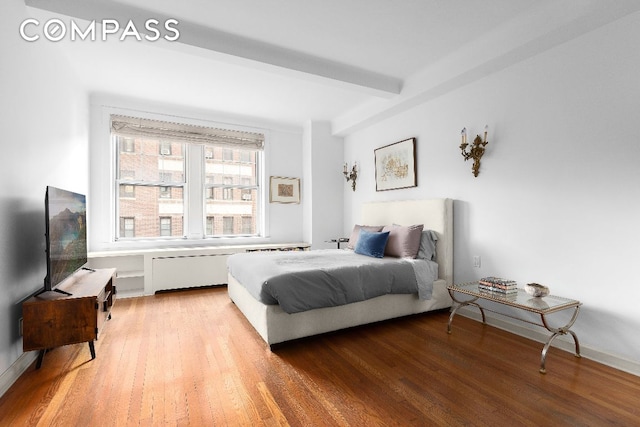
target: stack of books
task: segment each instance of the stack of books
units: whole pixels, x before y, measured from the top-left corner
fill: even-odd
[[[517,295],[517,282],[496,277],[486,277],[478,280],[478,286],[479,290],[484,291],[491,292],[503,296],[513,296]]]

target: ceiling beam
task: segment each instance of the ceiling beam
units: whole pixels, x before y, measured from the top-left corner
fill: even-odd
[[[193,23],[179,20],[178,24],[173,26],[180,31],[179,39],[171,43],[157,43],[161,46],[185,47],[187,52],[230,62],[253,67],[266,71],[314,81],[320,84],[326,84],[383,98],[391,98],[401,93],[403,80],[330,60],[221,31]],[[103,19],[117,19],[122,29],[131,20],[142,35],[145,31],[144,22],[152,17],[161,22],[174,18],[146,10],[108,1],[92,0],[24,0],[27,6],[86,21],[95,21],[99,25]]]

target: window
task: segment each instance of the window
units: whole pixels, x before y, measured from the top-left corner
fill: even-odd
[[[159,174],[159,180],[162,182],[171,182],[173,179],[173,174],[170,172],[165,172],[161,171]]]
[[[123,153],[131,153],[135,152],[135,143],[133,138],[124,138],[123,145],[122,143],[121,149]]]
[[[171,236],[171,232],[172,218],[170,217],[160,217],[160,236]]]
[[[135,237],[135,219],[131,217],[120,217],[120,235],[124,237]]]
[[[158,154],[165,156],[171,155],[172,151],[171,143],[167,142],[160,142],[160,153]]]
[[[209,235],[213,235],[214,233],[214,224],[215,218],[211,216],[210,216],[206,218],[206,234]]]
[[[229,177],[225,177],[223,180],[224,186],[222,189],[223,193],[223,200],[233,200],[233,178]]]
[[[207,187],[205,191],[206,191],[206,199],[214,199],[215,197],[215,189],[211,187]]]
[[[241,190],[241,199],[244,201],[251,201],[253,198],[253,191],[251,183],[251,179],[243,176],[242,180],[242,184],[243,188]]]
[[[171,198],[171,187],[160,187],[160,198]]]
[[[253,233],[253,228],[252,230],[253,224],[251,218],[251,217],[242,216],[242,234],[247,234],[249,235]]]
[[[230,235],[234,234],[234,218],[229,216],[225,216],[224,218],[223,216],[223,233],[227,235]]]
[[[135,198],[135,187],[132,185],[120,185],[120,197],[123,198]]]
[[[183,238],[187,236],[219,237],[236,235],[257,236],[261,235],[261,181],[260,176],[264,135],[260,133],[215,128],[112,115],[111,120],[111,135],[116,147],[115,175],[116,195],[116,217],[119,223],[116,229],[116,239]],[[187,209],[198,205],[193,203],[193,197],[201,197],[204,209]],[[126,151],[132,146],[134,151]]]

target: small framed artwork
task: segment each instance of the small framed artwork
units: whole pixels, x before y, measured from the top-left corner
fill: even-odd
[[[417,187],[416,168],[415,145],[415,138],[411,138],[379,148],[374,150],[375,160],[375,169],[376,191],[382,191],[413,187]]]
[[[300,203],[300,179],[298,178],[271,176],[270,179],[270,203]]]

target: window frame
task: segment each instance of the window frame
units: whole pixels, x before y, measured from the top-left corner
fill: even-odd
[[[255,171],[251,180],[255,179],[256,199],[256,205],[250,215],[255,216],[255,232],[251,234],[239,233],[229,235],[225,234],[216,234],[212,235],[207,233],[207,216],[217,216],[206,214],[205,209],[207,201],[223,202],[221,192],[215,200],[207,200],[205,190],[207,184],[204,169],[199,179],[199,184],[195,186],[187,182],[183,186],[184,202],[184,236],[173,236],[172,240],[180,239],[184,243],[200,244],[208,240],[215,244],[223,244],[232,240],[234,244],[267,241],[269,233],[268,228],[268,207],[265,182],[266,170],[265,153],[267,149],[268,131],[264,129],[233,125],[198,121],[193,119],[180,120],[188,125],[204,126],[245,132],[260,133],[264,138],[264,148],[255,152]],[[211,159],[241,163],[246,156],[241,160],[237,154],[223,156],[224,146],[211,150],[209,157],[205,153],[205,149],[208,145],[185,143],[185,149],[186,163],[184,172],[186,181],[188,181],[192,169],[204,168],[204,162]],[[135,246],[148,247],[169,247],[173,245],[165,236],[133,238]],[[118,202],[118,187],[117,180],[112,178],[114,185],[110,203],[114,208],[111,224],[118,224],[120,214],[117,210]],[[119,246],[118,242],[126,243],[127,238],[122,238],[119,234],[119,228],[113,230],[111,245]],[[231,190],[239,201],[243,201],[242,196],[245,190],[235,190],[243,186],[234,184]],[[148,119],[166,121],[175,121],[174,117],[155,116]],[[111,164],[116,164],[120,152],[119,148],[111,151],[115,157]],[[111,111],[110,116],[124,114],[121,110]],[[159,187],[175,187],[164,182],[159,182]],[[242,220],[238,219],[233,222],[240,224]],[[115,137],[109,132],[111,140]],[[125,115],[133,115],[127,111]],[[140,114],[141,118],[147,114]],[[193,215],[196,211],[201,213]],[[238,214],[238,218],[244,215]]]

